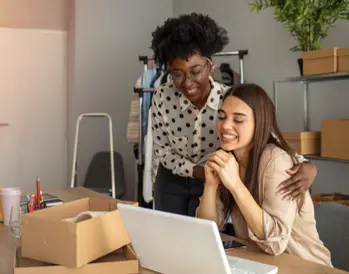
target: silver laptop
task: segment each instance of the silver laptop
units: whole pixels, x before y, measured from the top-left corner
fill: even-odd
[[[173,273],[190,274],[233,274],[237,273],[273,274],[278,272],[278,267],[226,255],[216,223],[211,221],[179,215],[122,204],[118,204],[118,208],[125,226],[128,232],[133,247],[140,260],[140,266],[157,272],[169,274]]]

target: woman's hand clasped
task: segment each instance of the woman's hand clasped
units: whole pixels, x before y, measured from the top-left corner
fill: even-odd
[[[239,166],[234,156],[230,153],[228,153],[222,150],[218,150],[213,156],[211,156],[208,160],[205,167],[206,183],[209,181],[207,176],[210,176],[210,184],[219,184],[221,181],[225,187],[231,192],[235,190],[241,186],[242,182],[239,175]]]

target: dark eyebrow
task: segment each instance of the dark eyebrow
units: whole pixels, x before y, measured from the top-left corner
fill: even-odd
[[[196,67],[200,67],[202,68],[206,66],[204,65],[199,64],[196,64],[189,66],[189,69],[198,68]],[[183,72],[183,69],[179,68],[173,68],[169,70],[173,72],[174,71],[178,71]]]
[[[231,114],[239,116],[243,116],[247,117],[248,116],[244,113],[239,112],[235,112]],[[219,109],[218,112],[218,113],[222,113],[225,114],[226,113],[223,109]]]
[[[183,70],[178,68],[174,68],[169,71],[178,71],[183,72]]]
[[[190,69],[198,67],[203,67],[205,66],[200,64],[197,64],[193,65],[189,67]]]
[[[247,115],[245,113],[235,112],[234,111],[233,115],[243,116],[247,117]]]

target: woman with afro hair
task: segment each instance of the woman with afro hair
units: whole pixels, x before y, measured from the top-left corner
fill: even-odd
[[[153,95],[151,111],[152,115],[153,145],[155,156],[159,163],[155,183],[155,209],[183,215],[194,216],[199,203],[199,199],[202,195],[205,178],[204,165],[208,157],[219,148],[219,141],[216,126],[218,111],[225,93],[228,87],[214,81],[210,75],[213,69],[212,56],[216,53],[222,51],[229,41],[226,30],[209,17],[196,13],[168,19],[162,26],[158,26],[152,35],[153,37],[151,45],[157,65],[165,67],[169,74],[170,81],[160,86]],[[282,184],[285,195],[292,198],[300,195],[308,189],[316,175],[316,168],[310,163],[304,163],[294,167],[290,172],[294,175]]]

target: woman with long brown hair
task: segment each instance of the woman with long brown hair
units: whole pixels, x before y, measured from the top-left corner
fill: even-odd
[[[298,163],[294,153],[286,143],[277,125],[274,106],[266,92],[256,84],[244,84],[227,91],[218,115],[217,127],[221,148],[212,156],[208,160],[205,166],[205,175],[206,181],[203,194],[197,212],[197,217],[214,220],[220,228],[228,216],[232,215],[233,225],[237,237],[255,242],[264,252],[276,255],[286,252],[312,261],[331,266],[330,254],[319,238],[314,217],[314,209],[311,197],[307,190],[299,199],[284,199],[276,194],[280,183],[291,176],[286,171]]]

